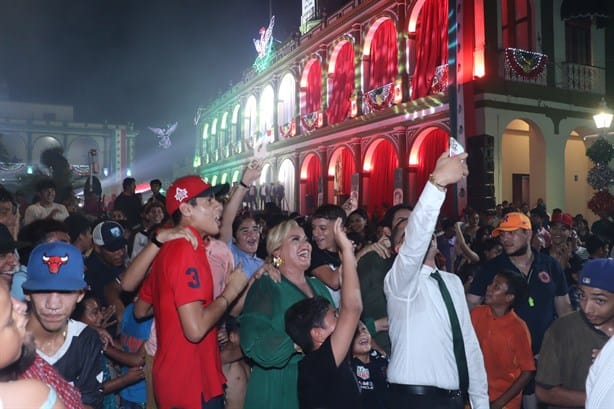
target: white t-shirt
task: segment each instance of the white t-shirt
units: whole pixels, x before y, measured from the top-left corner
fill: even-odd
[[[28,224],[36,220],[44,219],[48,217],[55,211],[53,218],[58,221],[64,221],[69,215],[68,211],[64,205],[57,203],[53,203],[48,207],[41,206],[40,201],[27,207],[24,217],[24,224]]]
[[[586,393],[587,397],[585,409],[610,409],[614,407],[614,337],[611,337],[602,349],[594,363],[590,368],[586,383]]]

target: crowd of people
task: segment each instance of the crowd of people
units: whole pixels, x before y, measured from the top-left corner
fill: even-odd
[[[258,187],[261,166],[246,166],[238,184],[212,186],[197,176],[179,177],[164,192],[160,180],[152,180],[152,196],[144,204],[133,178],[126,178],[110,212],[95,218],[80,208],[67,208],[55,201],[55,183],[46,179],[39,183],[35,200],[21,213],[12,193],[0,187],[0,408],[79,408],[290,409],[307,408],[352,409],[443,408],[614,408],[614,259],[608,259],[614,238],[614,221],[605,213],[591,227],[581,214],[574,217],[560,209],[549,211],[541,199],[534,208],[503,202],[492,213],[468,207],[457,221],[440,214],[447,188],[468,175],[465,153],[452,157],[441,154],[415,206],[396,204],[378,221],[351,198],[344,205],[324,204],[307,216],[284,211],[283,189]]]

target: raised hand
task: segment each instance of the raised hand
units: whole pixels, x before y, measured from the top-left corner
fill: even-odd
[[[263,168],[264,163],[261,161],[256,161],[252,164],[250,161],[250,165],[247,166],[243,173],[241,180],[245,185],[250,186],[259,179]]]
[[[466,161],[468,154],[465,152],[450,158],[447,150],[437,159],[436,166],[432,173],[433,180],[437,185],[444,186],[455,183],[467,176],[469,172]]]
[[[353,252],[353,246],[352,241],[348,239],[344,229],[343,224],[341,218],[337,218],[334,223],[333,228],[333,233],[337,246],[340,250],[342,252],[348,251]]]
[[[164,229],[160,229],[156,234],[157,240],[163,243],[173,240],[178,239],[184,239],[191,243],[194,249],[196,249],[198,245],[198,241],[196,237],[190,229],[186,227],[177,226],[172,228]]]

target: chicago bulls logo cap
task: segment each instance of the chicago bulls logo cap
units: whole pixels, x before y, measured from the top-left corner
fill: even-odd
[[[83,258],[79,250],[70,244],[59,242],[45,243],[35,247],[30,255],[27,268],[28,280],[21,285],[25,292],[50,291],[78,291],[86,288],[87,284],[84,279],[84,267]]]

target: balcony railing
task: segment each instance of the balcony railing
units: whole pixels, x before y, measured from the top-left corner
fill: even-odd
[[[600,94],[605,94],[605,69],[587,65],[566,62],[562,64],[562,80],[561,87],[572,90]]]
[[[547,86],[547,75],[546,68],[549,60],[546,54],[525,50],[514,48],[507,48],[503,50],[501,57],[502,59],[503,75],[503,79],[511,81]]]

